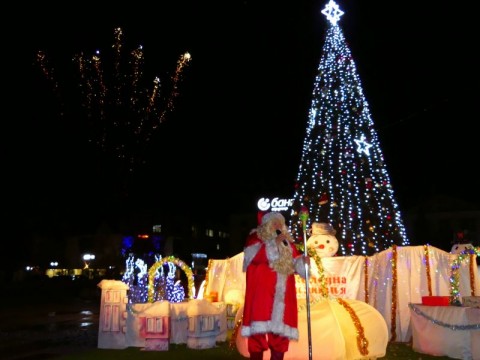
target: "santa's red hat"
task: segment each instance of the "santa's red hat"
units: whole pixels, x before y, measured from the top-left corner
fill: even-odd
[[[262,222],[262,220],[263,216],[268,212],[259,210],[257,213],[257,225],[260,225]]]

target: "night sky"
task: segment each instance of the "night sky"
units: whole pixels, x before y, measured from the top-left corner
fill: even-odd
[[[5,123],[6,206],[11,228],[25,233],[35,228],[47,231],[83,232],[85,227],[106,220],[116,223],[133,218],[137,213],[150,215],[158,212],[201,213],[214,217],[234,212],[256,211],[256,200],[261,196],[291,197],[298,168],[315,75],[321,54],[327,23],[321,12],[326,1],[242,1],[231,0],[215,2],[183,1],[135,2],[125,7],[98,8],[94,4],[83,3],[74,10],[71,3],[62,8],[28,8],[34,19],[23,18],[21,11],[15,12],[17,28],[10,30],[7,43],[11,56],[4,55],[6,76],[11,81]],[[475,172],[478,168],[477,121],[478,101],[470,93],[477,61],[471,52],[473,33],[445,2],[411,8],[404,2],[339,1],[338,5],[345,13],[339,23],[350,46],[377,131],[400,208],[406,211],[422,199],[439,194],[480,202]],[[183,75],[174,109],[156,130],[144,153],[138,155],[145,163],[127,175],[111,157],[88,144],[88,132],[99,124],[89,124],[79,109],[72,62],[73,55],[81,51],[91,54],[99,48],[104,54],[111,54],[115,27],[122,27],[125,53],[143,44],[145,78],[161,77],[166,86],[180,55],[188,50],[192,58]],[[61,102],[53,93],[34,62],[38,50],[46,51],[60,86]],[[107,55],[103,66],[113,66]]]

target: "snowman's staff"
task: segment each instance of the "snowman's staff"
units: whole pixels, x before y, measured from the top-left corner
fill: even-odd
[[[311,332],[310,309],[309,283],[309,263],[305,260],[305,272],[306,294],[307,321],[308,331],[308,343],[309,351],[308,349],[309,356],[309,360],[312,360],[312,345]],[[307,209],[302,207],[299,216],[302,222],[303,226],[304,248],[304,256],[306,257],[308,256],[307,243],[307,235],[306,224],[309,216]]]

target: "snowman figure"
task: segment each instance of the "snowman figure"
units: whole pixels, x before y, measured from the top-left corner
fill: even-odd
[[[467,231],[465,230],[463,231],[458,231],[455,235],[455,242],[452,247],[450,253],[455,254],[467,253],[469,251],[473,251],[474,247],[472,243],[466,238]]]
[[[327,223],[313,222],[312,224],[311,235],[307,241],[307,247],[312,248],[316,251],[317,255],[321,258],[326,257],[330,257],[335,256],[338,250],[339,245],[338,241],[335,236],[336,232],[332,225]]]
[[[450,253],[455,254],[467,253],[467,250],[473,250],[474,248],[473,244],[469,243],[457,243],[452,246]]]

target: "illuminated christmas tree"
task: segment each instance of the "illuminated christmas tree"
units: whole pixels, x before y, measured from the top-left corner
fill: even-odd
[[[322,12],[329,21],[317,75],[314,84],[313,95],[299,169],[295,185],[294,198],[290,220],[290,230],[297,240],[302,240],[305,232],[302,221],[299,216],[302,211],[308,211],[308,220],[305,228],[310,229],[312,221],[331,223],[336,230],[336,236],[339,242],[339,255],[368,255],[388,248],[394,245],[405,245],[409,244],[383,156],[367,102],[364,96],[361,83],[350,51],[338,22],[343,13],[335,2],[331,0]]]

